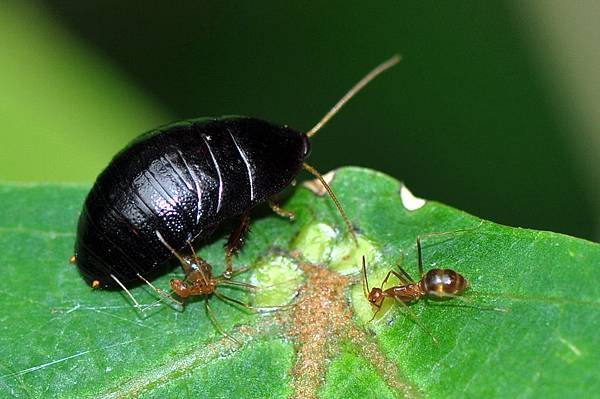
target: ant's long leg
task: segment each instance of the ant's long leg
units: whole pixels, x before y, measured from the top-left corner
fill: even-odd
[[[377,308],[377,309],[371,318],[368,322],[369,323],[373,321],[383,306],[383,302],[385,301],[385,297],[384,299],[381,304],[381,305],[378,306],[374,304]]]
[[[240,222],[238,226],[230,235],[227,243],[226,250],[226,271],[222,274],[226,278],[231,278],[233,275],[233,255],[239,251],[243,245],[245,236],[249,230],[250,224],[250,220],[248,211],[241,216]]]
[[[141,274],[137,273],[137,277],[139,278],[154,290],[161,297],[181,306],[184,304],[174,298],[168,293],[161,289],[155,286],[146,279]]]
[[[510,311],[506,308],[497,308],[499,307],[480,305],[475,303],[469,298],[459,295],[448,293],[441,293],[436,293],[436,297],[444,299],[455,299],[465,303],[470,307],[471,307],[483,310],[489,310],[501,312],[505,313]]]
[[[234,277],[247,271],[253,268],[251,267],[253,266],[244,266],[246,267],[241,267],[234,270],[233,270],[230,278],[233,277]],[[224,276],[224,278],[228,278],[226,277]]]
[[[251,310],[249,311],[257,312],[261,310],[277,310],[289,308],[295,306],[295,304],[275,306],[261,306],[259,307],[250,305],[239,300],[220,293],[216,291],[212,293],[214,293],[219,299],[237,304],[245,308]]]
[[[250,289],[257,289],[258,287],[254,285],[243,282],[237,281],[229,280],[222,278],[221,279],[217,279],[218,284],[221,285],[227,285],[244,287]]]
[[[485,221],[481,220],[479,224],[475,227],[458,229],[450,231],[442,232],[436,232],[428,233],[418,236],[416,241],[417,241],[418,256],[419,270],[420,278],[422,278],[424,273],[423,274],[422,255],[422,247],[421,240],[425,238],[459,233],[473,231],[478,229],[482,226]]]
[[[110,275],[110,276],[126,293],[132,301],[134,303],[134,307],[143,311],[139,302],[135,299],[131,293],[125,286],[115,275],[111,274]]]
[[[401,254],[400,263],[399,261],[396,265],[398,268],[400,272],[404,277],[406,279],[407,283],[415,283],[414,279],[408,273],[401,265],[405,262],[403,262],[404,258],[404,254],[402,252]]]
[[[395,300],[403,307],[404,311],[404,313],[410,317],[416,324],[420,326],[423,330],[429,334],[436,345],[438,344],[438,341],[431,331],[409,307],[408,305],[399,299],[394,297]]]
[[[421,238],[419,237],[418,236],[416,241],[417,243],[418,257],[418,261],[419,275],[422,280],[424,274],[423,270],[422,253]]]
[[[227,333],[225,331],[220,324],[216,318],[209,304],[209,301],[208,296],[204,296],[205,302],[205,308],[207,313],[213,324],[219,333],[229,339],[233,342],[239,346],[241,346],[241,343]]]
[[[269,199],[268,202],[269,207],[273,210],[273,212],[280,216],[288,219],[292,222],[294,220],[296,215],[295,212],[286,210],[280,207],[273,199]]]
[[[407,279],[403,276],[393,270],[389,270],[385,278],[382,282],[380,288],[382,291],[384,286],[387,282],[389,278],[392,274],[398,278],[403,285],[407,285],[412,283],[412,281]]]
[[[408,283],[415,283],[414,279],[407,273],[405,269],[404,269],[399,265],[397,265],[400,272],[404,277]],[[393,273],[399,278],[401,278],[397,275],[399,274]]]
[[[440,236],[458,233],[465,232],[473,231],[479,229],[485,222],[485,220],[480,220],[480,221],[477,226],[474,227],[464,228],[440,232],[436,232],[426,233],[419,236],[419,237],[424,238],[426,238],[436,236]]]
[[[403,274],[402,275],[392,270],[390,272],[398,278],[402,283],[406,285],[415,283],[413,279],[403,270],[405,269],[400,268],[401,272],[403,272]]]

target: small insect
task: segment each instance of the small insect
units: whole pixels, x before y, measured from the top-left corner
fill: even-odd
[[[239,269],[234,272],[232,276],[226,277],[224,275],[214,276],[211,265],[197,255],[192,245],[190,244],[191,255],[181,255],[164,240],[165,239],[157,232],[157,237],[165,247],[167,247],[178,260],[185,274],[185,279],[172,279],[170,282],[171,289],[181,298],[185,300],[193,296],[203,297],[206,311],[217,330],[223,335],[236,343],[239,343],[235,339],[225,332],[212,312],[209,302],[209,298],[212,294],[224,301],[232,302],[242,306],[250,310],[259,310],[259,309],[243,302],[219,292],[219,286],[237,286],[249,289],[255,289],[253,285],[238,281],[235,281],[230,278],[246,270],[244,269]],[[155,287],[142,277],[140,278],[152,287],[164,297],[170,300],[174,300],[170,295]],[[260,309],[271,309],[280,307],[261,307]]]
[[[172,286],[179,295],[207,290],[234,275],[232,256],[240,250],[249,226],[249,213],[257,204],[268,202],[275,213],[292,218],[294,214],[279,207],[273,197],[291,183],[303,167],[321,181],[339,210],[353,238],[357,242],[351,223],[333,192],[316,169],[304,162],[310,152],[310,140],[347,101],[378,75],[399,62],[400,57],[396,55],[374,69],[361,80],[311,129],[305,133],[255,118],[234,116],[196,119],[173,123],[142,135],[117,154],[97,179],[86,199],[79,219],[74,259],[83,278],[94,288],[126,288],[165,272],[164,264],[193,241],[206,241],[225,220],[240,217],[240,222],[229,238],[225,255],[226,269],[221,278],[213,281],[210,265],[195,254],[189,268],[182,263],[187,279]]]
[[[418,263],[420,280],[416,281],[398,264],[399,273],[393,270],[389,271],[379,287],[369,288],[365,257],[362,257],[363,287],[364,294],[367,299],[376,310],[371,320],[373,320],[382,307],[386,298],[394,299],[403,306],[412,319],[431,335],[432,339],[437,343],[437,339],[409,309],[407,305],[418,301],[423,298],[438,300],[444,300],[456,298],[468,289],[469,283],[467,279],[457,272],[451,269],[441,269],[435,268],[423,273],[421,238],[417,237]],[[397,277],[402,285],[390,287],[386,289],[383,288],[391,275]]]

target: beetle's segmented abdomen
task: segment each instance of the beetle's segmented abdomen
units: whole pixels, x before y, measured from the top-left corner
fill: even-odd
[[[206,238],[225,219],[240,215],[285,187],[296,175],[301,166],[305,150],[305,137],[290,129],[251,118],[232,117],[221,119],[208,119],[177,123],[139,137],[116,156],[98,178],[87,199],[80,218],[76,247],[79,269],[88,281],[98,280],[104,286],[117,286],[109,275],[114,274],[124,285],[140,281],[137,274],[148,277],[173,255],[158,239],[157,232],[176,250],[181,250],[194,238]]]
[[[80,221],[77,251],[79,267],[88,280],[99,280],[103,285],[114,286],[115,282],[109,277],[112,273],[125,284],[139,281],[137,273],[146,276],[152,273],[172,255],[161,243],[156,235],[157,230],[175,249],[180,249],[190,240],[199,235],[211,233],[214,222],[216,174],[212,172],[212,163],[204,162],[201,156],[188,160],[185,153],[206,147],[188,141],[181,143],[164,135],[152,136],[147,142],[138,142],[118,155],[98,179],[87,200]],[[170,133],[190,136],[190,125],[178,126]]]

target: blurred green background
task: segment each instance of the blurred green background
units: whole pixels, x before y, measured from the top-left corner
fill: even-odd
[[[310,162],[323,172],[342,165],[359,165],[381,170],[402,180],[418,195],[440,201],[491,220],[509,225],[551,230],[596,240],[600,233],[599,137],[594,105],[600,100],[598,6],[591,2],[528,1],[398,2],[330,1],[326,2],[284,1],[243,2],[217,1],[146,2],[46,0],[1,2],[0,9],[0,120],[2,124],[0,155],[0,179],[4,181],[65,181],[92,182],[116,151],[138,134],[172,120],[200,116],[232,114],[251,115],[307,130],[369,69],[398,51],[405,60],[358,95],[314,140]]]

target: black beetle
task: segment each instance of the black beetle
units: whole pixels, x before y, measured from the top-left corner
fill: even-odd
[[[242,215],[241,227],[232,234],[228,244],[226,277],[231,276],[231,254],[237,250],[248,224],[247,213],[256,205],[266,201],[286,187],[297,175],[303,167],[323,181],[318,172],[304,162],[310,151],[310,138],[357,92],[373,78],[399,61],[399,57],[395,56],[373,70],[350,90],[315,127],[305,134],[290,128],[250,117],[203,118],[174,123],[142,135],[117,154],[97,179],[86,199],[79,221],[74,258],[83,277],[94,287],[127,287],[144,279],[140,276],[152,276],[160,271],[163,264],[191,241],[207,239],[224,220]],[[326,186],[350,229],[350,223],[330,189]],[[274,210],[281,214],[286,212],[273,205]]]

